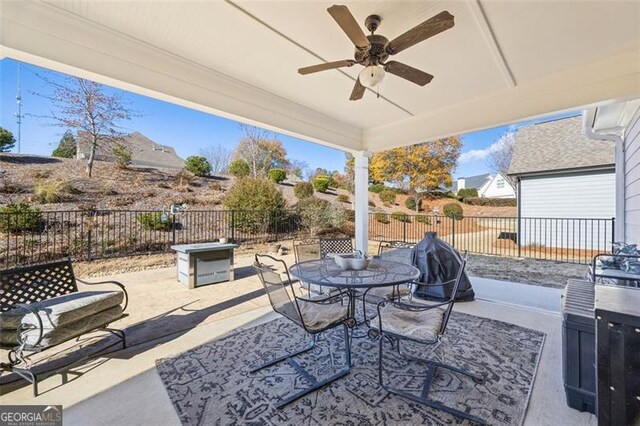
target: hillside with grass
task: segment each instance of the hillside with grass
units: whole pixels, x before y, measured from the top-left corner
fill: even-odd
[[[140,167],[131,166],[124,168],[110,162],[95,161],[93,178],[85,177],[84,162],[73,159],[29,155],[1,154],[0,159],[0,169],[5,172],[0,181],[0,204],[25,202],[46,211],[73,210],[167,210],[171,204],[186,204],[190,210],[223,210],[223,197],[236,178],[227,175],[199,177],[183,170]],[[423,198],[419,214],[443,213],[445,205],[450,203],[461,204],[465,216],[484,216],[508,217],[517,215],[516,207],[483,206],[469,205],[448,197],[431,195]],[[416,214],[415,207],[408,194],[396,189],[372,187],[373,191],[369,192],[369,207],[371,212]],[[328,188],[325,193],[315,191],[314,196],[352,210],[353,194],[341,188]],[[291,208],[299,201],[294,192],[295,182],[286,180],[277,185]]]

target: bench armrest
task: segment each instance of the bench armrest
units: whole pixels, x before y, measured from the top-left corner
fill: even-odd
[[[128,305],[129,298],[125,286],[121,283],[117,281],[113,281],[109,280],[110,281],[91,282],[76,278],[76,281],[86,285],[92,285],[111,284],[115,285],[121,289],[123,291],[124,295],[124,301],[123,312],[125,311]]]
[[[32,347],[37,347],[43,338],[44,330],[43,322],[38,310],[34,306],[27,304],[20,303],[14,306],[25,309],[30,312],[34,314],[37,320],[38,324],[39,335],[35,343],[31,344]],[[25,331],[24,324],[20,324],[17,330],[18,338],[19,343],[20,341],[20,347],[24,347],[26,343],[22,341],[22,337],[21,332]]]

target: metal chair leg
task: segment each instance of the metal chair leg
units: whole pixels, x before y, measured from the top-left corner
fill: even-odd
[[[401,350],[400,339],[397,342],[397,350],[398,354],[404,358],[410,360],[420,362],[426,364],[430,368],[434,368],[438,367],[459,373],[471,378],[477,383],[480,384],[484,382],[484,376],[471,371],[465,370],[461,368],[442,363],[442,362],[419,358],[408,354]]]
[[[247,372],[253,373],[262,369],[269,367],[282,361],[292,357],[306,352],[313,349],[315,347],[317,339],[317,335],[312,335],[312,340],[311,344],[303,347],[292,352],[287,353],[279,357],[275,358],[260,365],[252,368]]]
[[[281,409],[288,404],[311,393],[332,382],[345,376],[350,373],[351,365],[351,353],[349,329],[346,323],[343,326],[345,350],[345,365],[333,375],[319,382],[316,377],[306,372],[301,366],[290,358],[294,356],[305,352],[314,348],[316,341],[316,335],[313,335],[313,339],[312,344],[294,352],[277,358],[250,370],[249,373],[255,372],[261,369],[275,364],[286,359],[290,365],[307,379],[311,383],[310,387],[288,396],[279,402],[276,406],[277,409]]]
[[[343,325],[345,346],[345,365],[333,375],[319,382],[315,377],[309,374],[296,363],[290,359],[289,362],[293,367],[305,376],[305,378],[311,382],[312,386],[296,393],[288,396],[277,404],[276,408],[280,409],[292,402],[333,382],[345,376],[350,373],[351,365],[351,359],[348,327],[344,323]]]
[[[392,339],[384,335],[379,340],[379,357],[378,374],[380,386],[388,392],[448,413],[463,419],[469,420],[478,424],[484,425],[488,424],[481,418],[445,405],[438,401],[430,399],[428,397],[436,367],[444,368],[464,374],[470,377],[475,376],[458,368],[448,366],[437,362],[433,362],[410,356],[408,359],[420,361],[427,364],[429,369],[420,397],[405,391],[385,385],[383,378],[383,343],[385,337],[393,344]],[[398,352],[402,355],[400,351],[400,345],[398,340]]]

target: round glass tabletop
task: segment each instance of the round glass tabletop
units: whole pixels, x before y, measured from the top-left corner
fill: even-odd
[[[312,260],[294,264],[290,268],[290,274],[304,282],[314,284],[335,287],[360,288],[367,287],[380,287],[397,285],[416,280],[421,273],[418,269],[408,264],[377,258],[373,258],[366,270],[343,270],[331,259]]]

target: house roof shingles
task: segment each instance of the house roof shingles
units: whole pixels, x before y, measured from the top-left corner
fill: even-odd
[[[581,124],[582,120],[581,116],[576,116],[534,124],[520,128],[516,134],[513,154],[508,175],[534,174],[575,169],[585,169],[589,168],[615,166],[615,147],[612,141],[591,140],[582,134]]]
[[[492,175],[489,173],[485,174],[467,177],[461,177],[457,179],[465,179],[465,188],[470,189],[468,188],[473,188],[477,189],[481,188]],[[443,188],[444,191],[449,192],[457,192],[458,188],[458,180],[454,180],[451,186]]]

